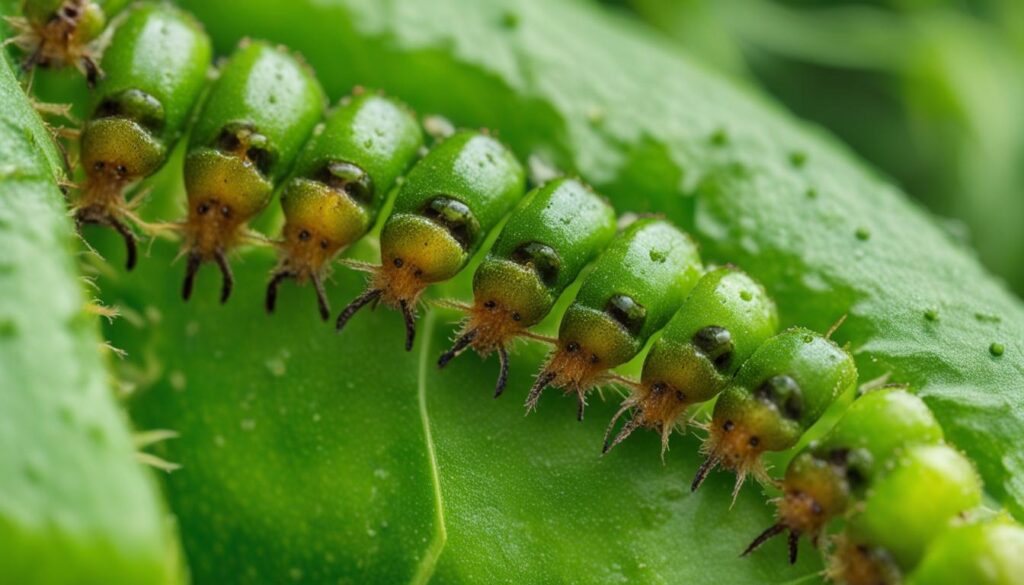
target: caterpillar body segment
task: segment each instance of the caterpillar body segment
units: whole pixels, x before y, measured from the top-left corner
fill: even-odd
[[[203,91],[212,54],[211,40],[192,16],[168,3],[140,3],[131,8],[114,32],[111,44],[101,60],[106,74],[93,91],[91,113],[83,127],[80,139],[81,163],[86,176],[74,204],[74,215],[77,223],[110,226],[123,236],[127,250],[127,269],[132,270],[136,260],[135,234],[130,227],[130,205],[125,196],[125,189],[159,170],[186,129],[188,118]]]
[[[21,66],[23,71],[29,71],[38,66],[58,68],[73,66],[83,74],[91,87],[103,76],[103,71],[96,61],[96,49],[93,44],[103,32],[112,17],[128,5],[128,0],[23,0],[22,5],[22,16],[7,19],[17,34],[10,41],[26,53]]]
[[[308,67],[285,49],[257,41],[244,41],[221,70],[220,75],[210,89],[192,131],[184,171],[188,210],[184,228],[187,262],[182,297],[190,299],[195,276],[202,262],[216,262],[222,273],[221,302],[226,302],[231,292],[233,281],[227,255],[243,241],[248,222],[267,207],[276,185],[288,172],[299,150],[324,112],[325,97],[322,89]]]
[[[371,268],[368,288],[339,314],[335,327],[340,331],[355,313],[368,304],[380,302],[401,312],[406,326],[406,349],[411,350],[415,335],[416,306],[422,293],[429,285],[449,280],[461,271],[489,232],[513,208],[524,192],[525,177],[523,168],[511,152],[496,139],[477,131],[460,131],[444,140],[413,166],[397,194],[392,212],[383,226],[380,240],[382,264]]]
[[[423,133],[415,116],[403,103],[377,93],[361,92],[345,100],[330,114],[321,128],[302,150],[291,177],[282,191],[281,200],[285,221],[279,246],[280,260],[268,284],[265,305],[268,312],[274,312],[278,285],[288,277],[301,283],[312,281],[317,294],[320,315],[325,320],[329,319],[330,310],[322,284],[331,260],[346,247],[365,235],[372,226],[387,195],[396,181],[412,163],[423,144]]]
[[[853,388],[857,379],[857,369],[850,354],[828,338],[805,328],[793,327],[765,341],[739,369],[735,378],[719,397],[708,427],[709,434],[702,448],[706,457],[691,486],[692,490],[698,489],[711,469],[719,465],[737,473],[734,497],[747,475],[753,474],[765,482],[770,481],[760,458],[766,451],[781,451],[791,448],[811,425],[816,422],[837,397]]]
[[[562,178],[553,180],[529,194],[510,216],[493,246],[474,274],[474,303],[468,310],[468,316],[452,348],[440,357],[438,363],[441,368],[459,354],[469,348],[484,356],[497,352],[501,359],[501,373],[495,389],[495,397],[503,392],[507,378],[508,344],[547,316],[560,294],[607,245],[616,234],[615,214],[610,205],[579,180]]]

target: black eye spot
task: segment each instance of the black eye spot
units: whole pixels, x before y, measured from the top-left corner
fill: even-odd
[[[749,446],[753,447],[757,447],[760,443],[760,441],[758,437],[757,436],[753,436],[749,438],[748,442]]]
[[[138,89],[129,89],[107,96],[98,104],[93,114],[93,119],[110,118],[119,118],[134,121],[153,134],[164,127],[165,113],[162,102],[153,96]]]
[[[680,402],[686,401],[685,400],[685,393],[679,390],[678,389],[675,393],[676,400]]]
[[[551,286],[555,284],[560,270],[561,260],[557,252],[549,246],[538,242],[528,242],[518,247],[510,256],[513,261],[521,265],[531,267],[546,285]]]
[[[444,196],[438,196],[428,201],[420,212],[422,216],[444,227],[460,245],[464,249],[468,250],[475,242],[480,229],[479,223],[470,209],[466,204],[458,200]]]
[[[493,300],[489,300],[484,303],[484,307],[487,309],[494,309],[497,305],[497,303]]]
[[[591,354],[590,358],[589,356],[589,361],[591,364],[595,364],[599,363],[600,359],[599,358],[596,354]]]
[[[605,307],[605,312],[618,322],[629,332],[634,335],[638,334],[642,328],[646,319],[646,309],[629,296],[621,294],[618,294],[611,297]]]
[[[814,501],[811,506],[811,508],[812,514],[816,515],[820,515],[823,513],[823,509],[821,505],[816,501]]]
[[[692,339],[694,346],[712,362],[717,370],[722,371],[727,370],[732,361],[734,347],[731,334],[727,329],[717,326],[708,326],[702,328],[695,333]]]
[[[374,188],[372,180],[368,173],[358,166],[347,162],[337,161],[330,161],[314,177],[336,191],[340,191],[360,204],[368,205],[372,202],[374,194]]]
[[[723,425],[723,430],[726,432],[730,432],[734,429],[735,425],[733,421],[729,420],[727,420]]]
[[[423,275],[423,270],[418,268],[414,270],[414,276],[419,277]]]
[[[329,245],[329,241],[323,238],[320,242],[320,247],[325,250],[328,249]]]
[[[127,174],[127,169],[125,165],[118,165],[116,168],[116,173],[117,171],[118,175],[123,176]]]
[[[662,394],[667,388],[667,385],[661,382],[659,382],[652,385],[651,390],[653,394],[657,396]]]
[[[106,164],[102,161],[97,161],[99,162],[94,163],[93,168],[98,171],[104,169],[105,165]]]
[[[77,8],[73,6],[68,5],[63,8],[63,12],[66,17],[73,20],[79,16],[79,12]]]
[[[517,312],[513,312],[512,317],[513,320],[517,322],[520,321],[521,321],[521,314]]]
[[[776,375],[768,379],[757,388],[755,395],[762,400],[774,404],[780,413],[788,419],[797,420],[801,417],[803,409],[802,391],[796,381],[788,375]]]
[[[226,218],[230,216],[231,212],[230,208],[226,205],[223,205],[220,210],[222,215],[222,216]]]
[[[298,237],[301,241],[306,241],[310,239],[311,235],[309,231],[304,229],[299,232]]]
[[[205,215],[210,209],[210,208],[209,204],[205,203],[200,203],[197,207],[197,213],[201,215]]]
[[[404,261],[400,258],[395,258],[393,261],[394,266],[398,268],[399,268],[403,267],[404,263]]]
[[[573,353],[579,350],[580,346],[577,342],[569,342],[566,347],[566,351]]]

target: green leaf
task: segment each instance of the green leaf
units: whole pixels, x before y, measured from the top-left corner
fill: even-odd
[[[780,542],[743,561],[736,555],[772,519],[760,492],[749,486],[729,511],[729,477],[719,473],[695,496],[685,489],[697,464],[696,440],[677,436],[665,465],[658,460],[657,438],[644,434],[602,460],[596,454],[616,397],[595,398],[583,425],[573,421],[571,401],[548,394],[538,414],[524,419],[519,401],[542,356],[538,346],[522,347],[506,397],[489,399],[496,365],[467,358],[440,373],[431,365],[451,331],[451,314],[430,310],[413,354],[402,353],[400,319],[385,311],[358,316],[341,337],[316,320],[311,291],[286,288],[274,317],[259,314],[270,255],[251,252],[238,267],[238,293],[225,308],[216,304],[214,271],[204,270],[192,305],[177,299],[182,267],[169,268],[174,246],[158,242],[138,273],[111,271],[101,284],[105,300],[133,310],[109,332],[132,356],[126,376],[141,388],[132,412],[141,426],[180,431],[159,453],[185,466],[166,483],[198,581],[307,581],[574,582],[644,581],[757,583],[815,579],[820,564],[808,548],[796,568],[785,564]],[[620,211],[661,211],[694,233],[710,261],[735,262],[764,281],[778,301],[784,321],[824,329],[845,313],[850,316],[836,337],[852,345],[864,380],[886,373],[924,393],[952,441],[976,461],[992,496],[1018,514],[1024,510],[1021,389],[1024,384],[1024,310],[903,195],[854,161],[845,150],[742,88],[711,74],[633,25],[576,2],[474,0],[292,1],[251,0],[242,11],[235,2],[186,2],[203,20],[223,53],[246,34],[285,43],[303,52],[335,98],[357,84],[383,88],[426,113],[443,113],[461,126],[491,126],[520,153],[580,174],[610,196]],[[180,162],[174,161],[156,191],[157,216],[172,220]],[[337,306],[359,292],[359,277],[339,272],[331,298]],[[465,278],[441,293],[467,298]],[[104,247],[113,266],[119,266],[121,251]],[[1000,357],[989,353],[993,341],[1006,346]],[[358,255],[373,258],[369,244]]]
[[[6,59],[0,58],[0,192],[0,377],[0,583],[101,584],[171,583],[179,581],[177,551],[153,482],[137,461],[127,423],[113,396],[101,357],[101,343],[96,315],[87,313],[82,280],[72,256],[72,230],[55,177],[62,177],[62,159],[17,82]]]

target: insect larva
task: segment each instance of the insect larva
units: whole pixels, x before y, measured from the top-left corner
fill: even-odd
[[[169,4],[136,4],[114,31],[111,45],[105,53],[102,62],[106,74],[93,95],[94,106],[81,134],[81,160],[85,173],[85,180],[75,204],[75,219],[78,224],[96,224],[112,227],[124,238],[127,251],[126,268],[131,271],[136,261],[135,237],[125,218],[131,213],[124,194],[129,186],[154,173],[165,163],[170,152],[184,132],[189,114],[202,92],[212,53],[210,40],[193,17]]]
[[[1018,585],[1024,575],[1024,528],[1014,523],[1009,517],[1003,516],[994,519],[957,526],[946,531],[933,542],[919,565],[906,581],[906,585]]]
[[[427,286],[450,279],[460,272],[486,235],[523,195],[525,178],[523,168],[510,151],[496,139],[476,131],[461,131],[446,139],[415,164],[397,194],[392,213],[385,223],[380,238],[382,265],[364,268],[372,273],[367,290],[348,305],[338,316],[336,327],[340,331],[357,311],[368,304],[379,301],[401,311],[406,325],[406,349],[411,350],[415,334],[415,305]]]
[[[788,532],[789,556],[791,564],[796,561],[798,537],[807,534],[816,547],[829,521],[847,512],[851,502],[862,498],[886,462],[890,461],[899,450],[918,444],[939,444],[943,438],[943,432],[934,416],[921,399],[903,389],[883,388],[863,395],[852,404],[826,436],[797,455],[790,463],[781,484],[782,496],[775,501],[777,508],[777,522],[758,536],[744,552],[744,557],[772,537]]]
[[[530,193],[512,213],[494,244],[474,275],[474,306],[467,308],[468,317],[451,349],[440,357],[438,364],[441,368],[466,349],[471,348],[484,356],[497,352],[500,358],[500,373],[494,395],[499,396],[506,385],[508,367],[507,345],[512,340],[543,319],[551,310],[556,299],[581,271],[614,238],[616,227],[614,211],[608,203],[576,179],[555,179]]]
[[[653,219],[640,219],[625,229],[596,261],[592,271],[585,276],[580,291],[562,318],[556,345],[530,391],[526,403],[527,410],[534,410],[543,390],[549,385],[577,395],[577,418],[582,421],[587,391],[610,378],[607,371],[633,359],[652,334],[663,327],[700,278],[702,267],[696,244],[691,238],[666,221]]]
[[[645,359],[640,382],[632,387],[632,392],[610,423],[605,438],[604,453],[630,435],[638,427],[650,428],[661,434],[663,454],[667,446],[671,430],[677,426],[689,406],[712,399],[723,389],[739,368],[762,343],[777,331],[778,319],[775,305],[762,286],[736,267],[722,267],[704,275],[664,329]],[[634,412],[611,442],[609,437],[617,419],[629,409]]]
[[[101,70],[95,62],[94,50],[89,46],[103,31],[109,19],[128,4],[128,0],[24,0],[22,4],[22,17],[8,19],[17,33],[10,41],[25,52],[26,56],[22,63],[22,69],[27,71],[36,66],[53,67],[75,66],[86,78],[91,87],[101,77]]]
[[[957,516],[978,506],[981,501],[982,485],[972,465],[959,451],[944,445],[917,445],[898,455],[877,478],[838,539],[836,549],[829,557],[829,576],[836,582],[848,585],[895,585],[902,582],[902,575],[913,569],[922,558],[928,546],[939,534],[948,529]]]
[[[735,497],[747,475],[752,473],[764,482],[769,481],[760,457],[766,451],[782,451],[794,446],[802,435],[824,412],[839,395],[853,388],[857,379],[857,371],[851,356],[828,338],[807,329],[793,327],[767,340],[740,368],[734,380],[718,398],[709,427],[709,434],[702,447],[707,458],[698,471],[691,487],[695,491],[702,483],[711,469],[720,464],[738,474],[733,493]]]
[[[293,172],[280,197],[285,219],[280,245],[281,258],[268,284],[265,305],[268,312],[274,312],[278,285],[288,277],[300,282],[312,281],[317,295],[320,315],[326,321],[331,311],[321,282],[329,263],[341,250],[365,235],[374,222],[386,196],[397,179],[411,164],[423,143],[423,135],[415,116],[404,104],[383,95],[364,92],[343,101],[327,119],[322,128],[306,145],[299,156]]]
[[[222,272],[223,282],[220,299],[223,304],[230,295],[234,281],[226,255],[243,240],[248,221],[267,206],[276,184],[288,171],[300,148],[321,116],[325,101],[324,93],[310,70],[287,51],[262,42],[243,42],[225,65],[211,88],[192,131],[184,171],[189,213],[184,227],[187,264],[182,293],[184,300],[190,298],[196,273],[203,262],[215,261]]]

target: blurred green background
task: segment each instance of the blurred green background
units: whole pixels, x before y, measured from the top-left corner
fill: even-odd
[[[1024,0],[602,0],[606,4],[648,22],[712,66],[767,89],[800,116],[827,127],[941,218],[950,232],[976,250],[983,262],[1020,296],[1024,294]]]

